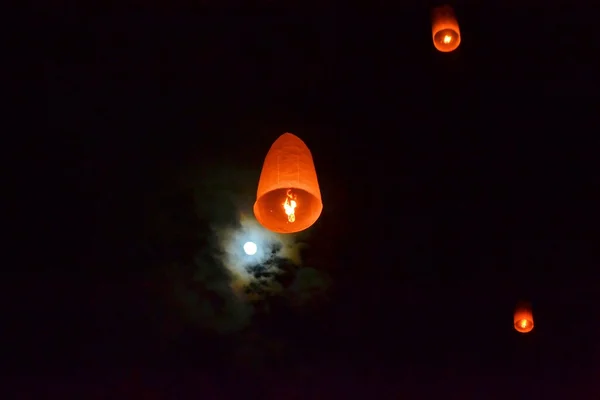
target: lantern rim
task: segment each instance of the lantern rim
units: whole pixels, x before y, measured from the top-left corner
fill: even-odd
[[[528,333],[532,331],[534,327],[534,323],[532,319],[522,318],[520,318],[514,322],[514,326],[515,330],[521,333]],[[523,322],[521,321],[526,321],[527,323],[525,327],[522,327],[521,323]]]
[[[457,49],[460,45],[461,41],[461,37],[460,32],[456,29],[452,27],[445,27],[434,31],[433,35],[433,39],[435,47],[438,51],[443,52],[451,52]],[[452,41],[447,44],[442,42],[442,36],[447,36],[445,35],[449,35],[452,37]]]
[[[323,209],[320,193],[314,194],[304,189],[291,187],[292,188],[279,188],[273,189],[261,194],[255,202],[253,208],[254,214],[258,222],[273,232],[283,234],[296,233],[307,229],[313,225],[319,218]],[[298,201],[298,207],[296,210],[296,220],[291,223],[287,221],[282,204],[286,197],[286,193],[290,189],[296,194]]]

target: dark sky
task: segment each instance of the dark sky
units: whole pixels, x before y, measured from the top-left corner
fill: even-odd
[[[136,370],[149,383],[168,375],[185,393],[198,376],[226,376],[259,392],[274,380],[307,396],[308,386],[319,386],[324,393],[414,399],[598,398],[600,365],[600,334],[597,255],[598,145],[598,56],[590,12],[553,7],[531,9],[470,6],[464,2],[455,6],[463,38],[459,50],[441,55],[432,47],[428,5],[373,12],[251,12],[237,17],[181,15],[168,12],[57,19],[55,24],[40,26],[35,56],[43,67],[44,135],[36,140],[36,194],[26,200],[32,209],[52,209],[52,215],[41,213],[46,261],[27,279],[39,296],[24,302],[20,314],[27,314],[26,334],[19,335],[29,355],[17,359],[37,360],[40,372],[52,366],[69,375],[78,364],[97,377],[119,366],[121,383]],[[179,229],[200,237],[209,219],[197,222],[189,195],[176,183],[185,170],[205,172],[228,165],[257,172],[271,143],[286,130],[301,136],[312,150],[322,190],[324,213],[310,233],[306,257],[328,273],[333,283],[326,302],[307,310],[273,314],[266,323],[294,348],[274,372],[231,373],[223,339],[188,328],[184,338],[167,341],[142,316],[163,313],[142,287],[152,280],[145,271],[160,263],[142,251],[158,202],[175,213]],[[530,335],[518,335],[512,328],[512,312],[519,299],[533,302],[536,327]],[[201,244],[182,241],[162,243],[162,261],[197,251]],[[38,336],[40,325],[48,332],[46,340]],[[147,355],[160,346],[161,356]],[[157,394],[173,389],[153,387]]]

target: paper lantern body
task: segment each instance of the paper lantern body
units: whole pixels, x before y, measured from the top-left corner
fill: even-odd
[[[257,193],[257,199],[254,205],[254,214],[260,224],[271,231],[278,233],[293,233],[302,231],[310,227],[318,220],[323,208],[317,176],[311,152],[303,141],[298,137],[290,133],[285,133],[276,140],[271,147],[265,159],[261,173]]]
[[[519,332],[523,333],[527,333],[533,330],[534,326],[534,322],[531,308],[530,304],[526,303],[522,303],[517,306],[514,315],[514,328]]]
[[[459,27],[453,11],[450,6],[442,6],[434,9],[432,13],[432,32],[434,47],[441,52],[450,52],[455,50],[460,45],[461,39]]]

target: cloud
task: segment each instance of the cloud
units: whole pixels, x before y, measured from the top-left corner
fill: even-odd
[[[193,191],[195,212],[202,226],[206,228],[199,232],[201,244],[198,248],[192,267],[193,271],[191,279],[183,272],[178,275],[176,293],[188,319],[200,325],[222,333],[233,332],[244,328],[251,320],[254,310],[254,301],[285,290],[275,278],[284,271],[289,272],[301,265],[300,251],[303,245],[296,240],[302,235],[282,235],[271,232],[261,226],[254,217],[252,212],[259,172],[230,166],[214,166],[210,171],[197,169],[184,178],[183,185]],[[244,254],[243,245],[250,240],[257,245],[257,253],[251,256]]]
[[[240,214],[238,226],[214,229],[222,252],[220,260],[231,276],[231,286],[238,295],[242,295],[245,289],[252,283],[262,283],[266,292],[273,288],[272,277],[281,272],[282,261],[296,265],[301,265],[300,252],[302,245],[296,242],[294,235],[283,235],[274,233],[262,227],[252,215]],[[257,246],[257,252],[253,255],[244,254],[243,245],[249,241],[254,242]]]

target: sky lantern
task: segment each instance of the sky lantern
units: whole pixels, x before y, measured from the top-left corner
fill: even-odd
[[[459,26],[451,7],[446,5],[434,9],[432,13],[432,35],[435,48],[441,52],[450,52],[455,50],[459,45],[461,41]]]
[[[317,176],[311,152],[303,141],[292,133],[285,133],[274,142],[265,158],[258,185],[257,199],[254,205],[254,214],[260,224],[271,231],[278,233],[293,233],[302,231],[313,225],[319,217],[323,208]]]
[[[531,305],[528,303],[519,303],[516,308],[514,315],[514,326],[517,331],[523,333],[527,333],[531,331],[534,327],[534,322],[532,314]]]

